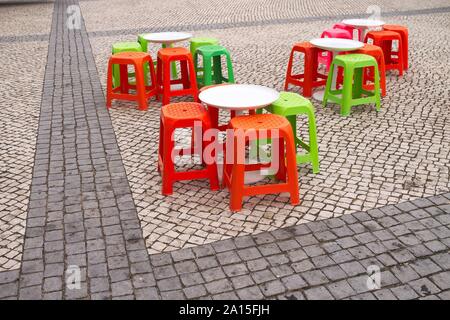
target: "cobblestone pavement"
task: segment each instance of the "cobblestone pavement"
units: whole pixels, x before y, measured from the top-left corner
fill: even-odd
[[[170,2],[159,16],[146,1],[124,7],[124,2],[82,1],[81,29],[69,30],[66,26],[67,6],[81,4],[76,1],[61,0],[54,4],[7,5],[6,19],[0,23],[0,55],[8,64],[6,81],[0,84],[1,94],[0,191],[2,195],[0,206],[0,299],[132,299],[208,298],[345,299],[449,299],[450,280],[449,267],[450,211],[448,109],[450,56],[447,46],[450,16],[446,1],[379,3],[388,13],[384,20],[408,25],[410,29],[411,68],[402,79],[391,73],[388,80],[388,95],[383,101],[383,111],[377,115],[371,107],[356,107],[349,118],[341,118],[334,107],[323,109],[316,105],[322,173],[313,176],[309,166],[300,166],[301,205],[292,208],[284,195],[249,198],[240,214],[228,213],[228,192],[210,192],[203,181],[176,184],[173,197],[160,196],[160,177],[156,174],[155,157],[159,105],[153,101],[148,112],[140,112],[128,103],[116,104],[109,114],[106,110],[103,93],[106,60],[112,43],[121,40],[135,40],[135,30],[165,26],[172,29],[179,25],[191,26],[197,34],[216,36],[232,53],[237,80],[282,88],[286,59],[293,42],[312,38],[337,19],[322,8],[330,3],[285,1],[275,7],[272,1],[245,2],[249,10],[237,10],[212,2],[193,10],[182,0]],[[334,14],[357,15],[364,13],[369,3],[336,2]],[[366,267],[376,264],[381,270],[381,290],[368,290]],[[80,268],[81,288],[70,290],[65,272],[71,265]],[[23,64],[32,67],[23,79],[28,91],[12,85]],[[10,17],[16,17],[17,33]],[[168,19],[176,12],[177,19]]]
[[[29,191],[34,160],[37,127],[48,44],[48,36],[45,41],[24,43],[18,42],[5,43],[0,40],[0,60],[2,64],[0,87],[0,230],[0,271],[19,268],[21,259],[27,207],[29,198]],[[35,31],[33,25],[46,32],[50,30],[52,4],[34,4],[30,6],[0,6],[0,28],[2,37],[7,34],[24,35]],[[36,15],[35,10],[39,10],[42,14]],[[24,23],[18,24],[17,20],[24,20]]]
[[[209,192],[207,182],[183,182],[175,184],[174,196],[162,197],[160,193],[160,177],[156,170],[157,148],[159,104],[153,101],[147,113],[137,112],[133,104],[119,103],[110,113],[137,208],[149,253],[153,253],[189,247],[235,236],[260,232],[340,215],[449,191],[449,167],[450,137],[444,134],[448,118],[447,109],[450,83],[447,67],[435,61],[450,60],[450,52],[446,47],[436,50],[450,26],[450,13],[433,14],[433,20],[427,15],[387,17],[385,21],[402,23],[409,26],[411,48],[410,57],[412,68],[400,79],[394,72],[388,75],[388,96],[383,99],[382,113],[376,114],[373,108],[365,106],[353,108],[351,118],[342,118],[335,107],[325,109],[315,102],[321,164],[321,173],[313,175],[309,165],[300,166],[299,176],[302,205],[294,207],[289,204],[285,195],[253,196],[245,202],[243,211],[233,215],[228,209],[229,196],[227,191]],[[319,32],[337,20],[313,22],[197,31],[195,35],[208,35],[216,37],[231,51],[237,82],[267,85],[282,91],[286,64],[292,43],[319,36]],[[103,86],[106,78],[106,66],[111,44],[117,41],[134,41],[135,34],[124,35],[120,33],[116,36],[90,38]],[[264,37],[241,38],[245,34],[262,34]],[[433,85],[426,85],[431,74],[433,79]],[[301,136],[304,132],[304,128],[298,128]],[[157,52],[155,46],[150,51]]]

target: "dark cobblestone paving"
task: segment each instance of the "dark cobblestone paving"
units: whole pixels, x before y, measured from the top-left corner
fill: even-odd
[[[153,284],[149,274],[150,267],[135,208],[104,99],[84,25],[79,31],[66,29],[65,14],[67,6],[76,3],[71,1],[55,2],[39,124],[35,161],[19,282],[0,289],[3,296],[15,290],[20,299],[110,297],[120,296],[126,293],[134,296],[136,289]],[[65,271],[69,265],[79,266],[81,273],[81,290],[65,289]],[[11,279],[17,272],[5,273],[6,280]]]
[[[425,198],[321,221],[313,222],[268,232],[219,241],[209,244],[167,253],[150,255],[151,272],[147,272],[148,267],[145,262],[144,272],[129,277],[128,270],[109,270],[110,278],[101,276],[107,274],[106,268],[88,265],[88,270],[101,275],[89,277],[91,299],[110,298],[109,287],[118,298],[157,299],[379,299],[450,299],[450,194],[441,195]],[[0,297],[17,299],[18,271],[0,272]],[[58,291],[62,286],[61,279],[50,276],[59,270],[56,264],[46,264],[44,278],[44,289],[58,289],[43,295],[44,298],[62,298]],[[367,268],[374,265],[380,269],[381,288],[369,290]],[[42,282],[43,273],[30,273],[22,268],[21,283],[34,284]],[[145,249],[131,251],[128,258],[132,261],[148,261]],[[21,298],[38,298],[42,287],[26,287],[27,296],[22,294]],[[94,251],[87,254],[97,259],[105,254]],[[108,268],[115,264],[120,264],[120,258],[108,264]],[[136,264],[130,270],[140,271],[141,267]],[[85,292],[77,297],[88,297]],[[64,298],[77,298],[76,294]]]

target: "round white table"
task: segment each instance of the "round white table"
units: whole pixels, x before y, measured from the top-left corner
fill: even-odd
[[[187,33],[183,32],[161,32],[157,33],[148,33],[143,35],[142,37],[149,42],[162,44],[162,48],[172,47],[174,43],[187,40],[192,38],[192,34]],[[177,78],[177,71],[175,63],[172,63],[171,68],[172,78],[175,79]]]
[[[339,52],[356,50],[363,47],[365,45],[362,42],[353,40],[336,38],[318,38],[310,41],[311,44],[321,49],[326,50],[331,52],[332,58],[331,56],[332,61]],[[319,90],[313,93],[313,98],[319,101],[323,101],[324,90]],[[335,88],[336,84],[337,72],[337,67],[333,71],[333,75],[331,88]]]
[[[191,34],[183,32],[160,32],[158,33],[152,33],[144,34],[143,37],[146,40],[150,42],[164,44],[162,45],[168,46],[172,45],[174,43],[190,39],[192,36]]]
[[[212,87],[205,90],[200,93],[199,96],[200,101],[201,101],[209,106],[224,110],[241,112],[247,110],[256,110],[268,106],[279,98],[279,94],[276,90],[264,86],[247,84],[232,84],[228,85]],[[263,179],[270,174],[264,175],[259,171],[250,171],[245,173],[245,183],[248,184],[257,182]],[[220,180],[222,178],[223,170],[223,164],[217,163]]]
[[[365,37],[366,31],[369,29],[382,27],[385,23],[384,22],[380,20],[368,19],[346,19],[341,22],[345,24],[353,27],[359,29],[359,37],[360,35],[359,41],[363,42]]]

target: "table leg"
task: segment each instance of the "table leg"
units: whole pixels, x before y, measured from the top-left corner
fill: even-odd
[[[316,100],[322,102],[323,100],[325,90],[323,89],[314,92],[313,97]],[[336,87],[337,77],[337,66],[334,66],[332,82],[331,87],[331,89],[334,89]],[[331,61],[333,61],[335,56],[338,54],[338,53],[334,51],[330,51],[331,53]],[[328,102],[331,103],[333,102]]]

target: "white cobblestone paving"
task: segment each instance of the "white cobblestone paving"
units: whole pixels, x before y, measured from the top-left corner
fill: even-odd
[[[30,194],[29,190],[34,159],[37,125],[42,92],[42,86],[48,43],[44,42],[12,43],[0,44],[0,60],[2,64],[2,79],[0,83],[0,216],[0,271],[18,268],[20,264],[27,207]]]
[[[351,118],[341,118],[336,107],[323,108],[315,102],[321,164],[321,172],[317,175],[312,174],[309,166],[300,166],[299,180],[302,204],[292,208],[284,195],[255,196],[245,201],[244,210],[236,215],[228,211],[228,191],[210,192],[206,183],[189,181],[175,184],[174,195],[164,198],[160,192],[160,178],[156,170],[159,104],[153,101],[147,113],[136,111],[132,104],[120,103],[111,110],[111,116],[141,222],[149,253],[168,251],[244,234],[255,233],[373,208],[425,196],[434,195],[449,191],[449,172],[448,165],[450,138],[444,131],[448,123],[448,99],[449,93],[448,64],[441,63],[450,59],[449,48],[439,47],[442,41],[448,41],[449,13],[430,16],[386,17],[385,21],[407,25],[410,30],[410,69],[401,79],[391,72],[388,77],[388,96],[383,99],[382,112],[376,115],[373,107],[363,106],[353,108]],[[317,22],[197,31],[195,35],[215,36],[232,54],[237,82],[262,84],[282,90],[289,51],[293,43],[317,37],[321,31],[336,21],[317,21]],[[90,37],[102,82],[106,79],[105,68],[111,44],[117,41],[134,41],[135,34],[106,37]],[[89,30],[99,29],[97,21],[87,15],[86,22]],[[135,27],[132,16],[130,24],[121,24],[122,29]],[[157,49],[152,48],[153,57]]]

